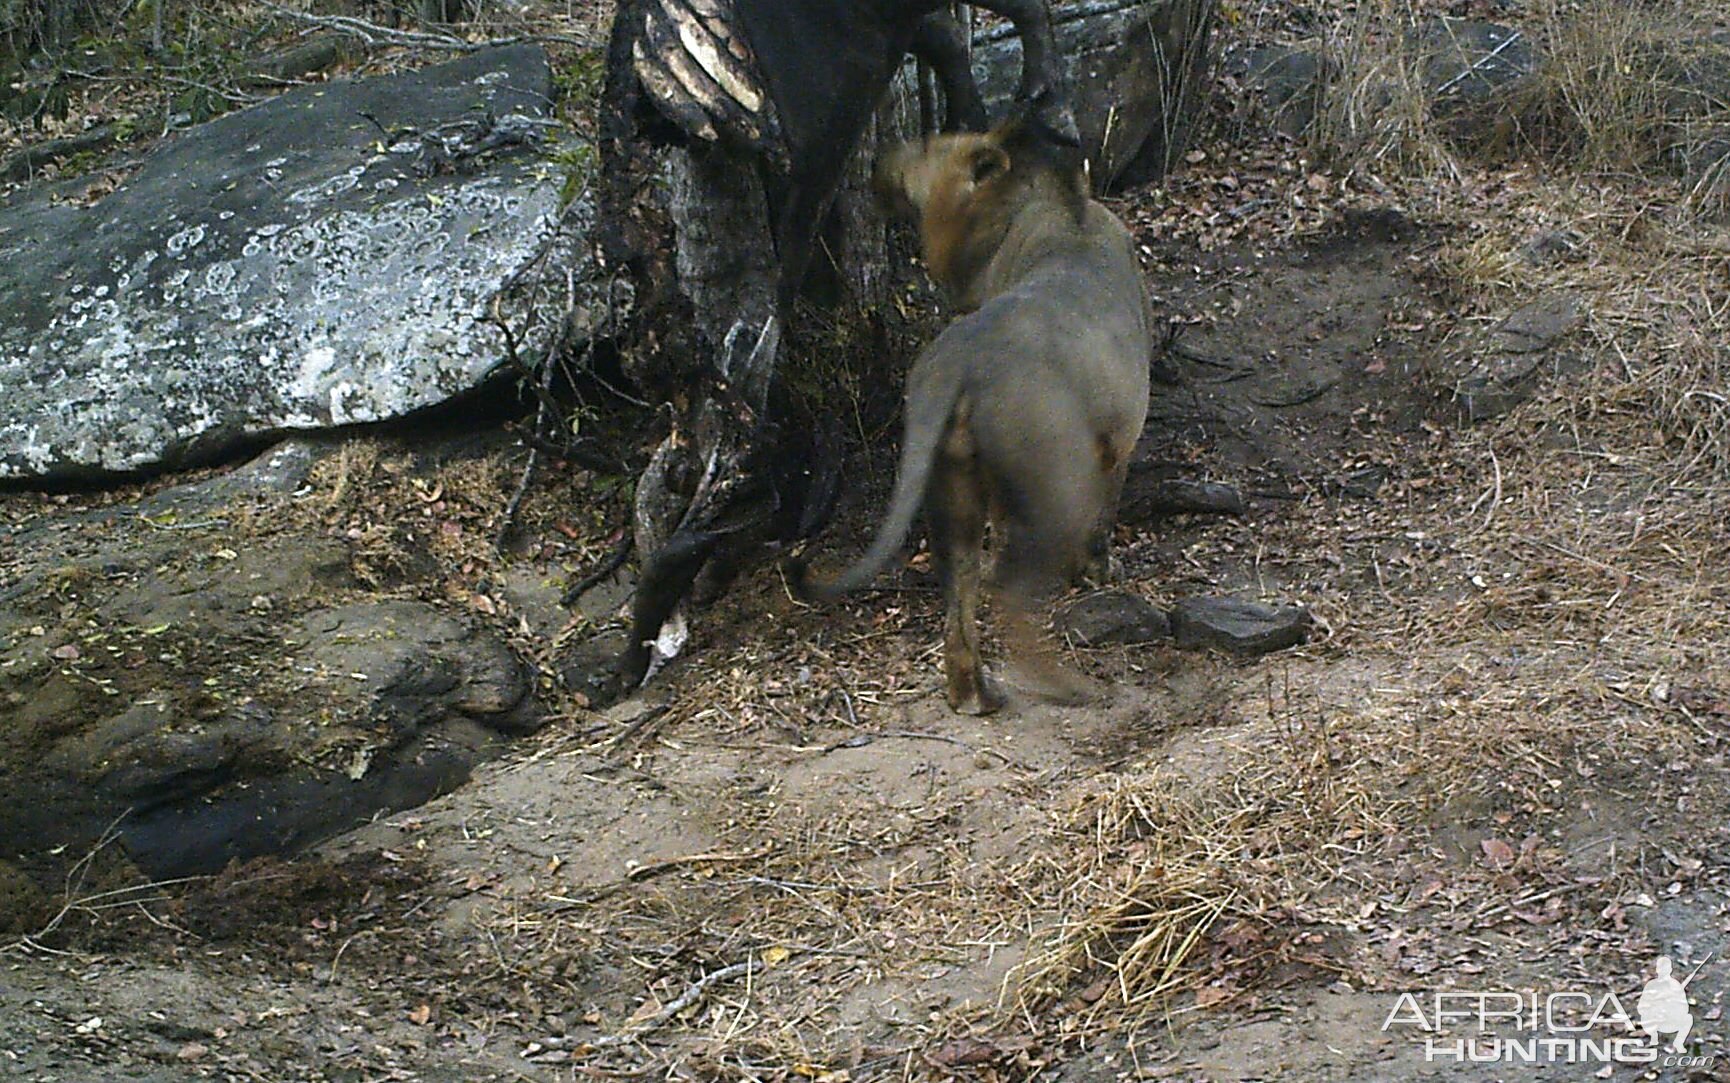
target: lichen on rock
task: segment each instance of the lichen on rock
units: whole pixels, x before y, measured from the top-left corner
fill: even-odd
[[[127,183],[91,207],[59,203],[53,190],[35,192],[0,212],[0,454],[0,478],[66,480],[177,465],[270,433],[384,420],[441,402],[485,382],[503,363],[503,341],[484,320],[493,297],[552,242],[559,228],[584,221],[586,207],[561,209],[559,172],[519,143],[454,162],[437,152],[453,123],[545,122],[552,102],[550,69],[541,49],[524,46],[482,51],[440,67],[295,91],[184,133],[155,151]],[[518,348],[541,349],[558,321],[538,319]]]

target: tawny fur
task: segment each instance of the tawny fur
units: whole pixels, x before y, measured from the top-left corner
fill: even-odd
[[[1057,665],[1033,618],[1055,587],[1073,576],[1109,535],[1127,464],[1146,417],[1151,320],[1131,235],[1118,219],[1089,197],[1073,154],[1011,124],[990,133],[939,136],[891,150],[878,164],[875,183],[885,199],[917,219],[928,270],[963,313],[918,357],[907,380],[904,440],[895,490],[887,516],[866,556],[829,584],[811,584],[811,594],[828,597],[867,585],[899,551],[922,505],[931,521],[932,548],[946,596],[945,652],[948,701],[957,710],[984,714],[1004,702],[980,663],[977,624],[982,542],[988,520],[998,540],[994,589],[1012,651],[1047,699],[1074,700],[1090,695],[1089,682]]]

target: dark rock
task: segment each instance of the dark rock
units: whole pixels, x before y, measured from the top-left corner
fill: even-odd
[[[1178,646],[1189,649],[1216,648],[1243,654],[1262,654],[1304,643],[1311,620],[1306,610],[1297,606],[1271,606],[1224,597],[1202,597],[1182,600],[1171,612],[1171,627]]]
[[[620,669],[620,659],[629,638],[626,630],[617,628],[600,632],[575,645],[560,662],[560,676],[566,688],[585,697],[590,707],[601,708],[613,704],[629,691],[624,685]]]
[[[1144,498],[1152,514],[1197,514],[1235,516],[1244,514],[1245,506],[1241,493],[1233,486],[1221,483],[1174,479],[1158,482],[1149,487]]]
[[[1712,217],[1721,220],[1730,210],[1730,127],[1716,127],[1694,138],[1683,151],[1681,165],[1684,189],[1692,206]]]
[[[130,859],[151,876],[173,876],[214,870],[229,861],[300,847],[389,811],[415,806],[465,780],[474,764],[503,748],[505,736],[527,732],[539,724],[530,671],[496,637],[417,601],[359,603],[313,610],[266,635],[267,617],[240,601],[263,584],[262,568],[285,569],[265,587],[277,593],[312,585],[305,568],[326,558],[304,543],[249,566],[244,556],[220,562],[220,573],[202,585],[146,575],[100,605],[100,637],[69,640],[79,654],[54,654],[59,635],[0,637],[0,658],[8,663],[0,683],[0,786],[14,799],[0,806],[0,833],[12,853],[41,855],[60,846],[76,851],[114,822]]]
[[[1389,467],[1377,464],[1366,467],[1346,475],[1340,480],[1339,489],[1342,494],[1361,499],[1373,499],[1379,495],[1380,490],[1390,475]]]
[[[499,753],[498,735],[469,722],[458,720],[417,733],[400,744],[369,759],[364,745],[350,758],[347,770],[300,765],[253,777],[238,775],[208,793],[165,802],[129,817],[119,826],[119,839],[132,861],[148,875],[160,878],[213,873],[233,861],[295,851],[364,824],[381,815],[420,805],[466,782],[474,765]]]
[[[529,691],[529,675],[524,665],[500,642],[422,603],[402,601],[357,604],[311,613],[288,632],[289,642],[305,644],[290,661],[298,671],[310,674],[309,686],[321,689],[317,697],[335,709],[364,712],[373,732],[390,737],[403,735],[456,712],[508,733],[531,732],[541,720],[530,711],[518,711]]]
[[[543,51],[526,46],[482,51],[440,67],[296,90],[166,140],[125,184],[90,207],[56,201],[54,191],[31,192],[0,212],[0,387],[0,478],[73,479],[166,466],[213,455],[260,434],[382,420],[438,403],[484,382],[502,363],[498,331],[481,321],[494,294],[557,237],[561,177],[523,145],[549,119],[552,77]],[[456,159],[414,133],[450,135],[456,122],[493,125],[472,142],[500,141],[493,151]],[[532,354],[558,321],[529,321],[520,349]],[[520,294],[514,286],[504,312],[517,313]],[[570,229],[587,221],[579,206]]]
[[[1624,61],[1638,78],[1643,76],[1659,95],[1661,110],[1672,123],[1712,123],[1722,120],[1725,107],[1730,104],[1730,43],[1720,34],[1707,37],[1661,32],[1637,43]]]
[[[1586,241],[1585,235],[1576,230],[1568,229],[1548,230],[1536,236],[1522,245],[1518,251],[1522,259],[1535,266],[1556,264],[1579,256]]]
[[[8,861],[0,860],[0,936],[7,937],[37,933],[52,915],[46,894],[35,881]]]
[[[1139,644],[1169,637],[1171,632],[1166,614],[1143,598],[1120,591],[1102,591],[1082,597],[1062,608],[1056,615],[1055,622],[1059,633],[1083,646],[1093,647],[1117,644]]]
[[[1477,422],[1500,416],[1529,397],[1536,388],[1538,372],[1545,367],[1558,367],[1565,359],[1558,356],[1555,347],[1584,320],[1577,301],[1570,296],[1558,294],[1545,297],[1516,311],[1492,328],[1471,337],[1467,344],[1444,359],[1442,368],[1450,377],[1454,399],[1468,421]]]
[[[1199,112],[1199,85],[1206,69],[1212,33],[1211,3],[1132,0],[1121,3],[1076,3],[1053,6],[1052,17],[1059,51],[1070,68],[1073,109],[1096,190],[1144,183],[1161,177],[1183,152],[1194,116]],[[983,95],[996,116],[1007,109],[1021,74],[1021,45],[1008,26],[993,26],[975,35],[974,67]]]
[[[1519,133],[1517,93],[1528,84],[1540,61],[1525,32],[1490,22],[1442,17],[1426,24],[1417,32],[1415,46],[1422,59],[1422,74],[1429,110],[1443,133],[1456,144],[1480,155],[1506,154],[1514,148]]]
[[[1441,17],[1421,30],[1420,47],[1424,54],[1423,72],[1426,89],[1434,97],[1436,110],[1443,115],[1465,103],[1487,100],[1535,71],[1537,59],[1535,51],[1522,31],[1490,22]]]
[[[1277,130],[1294,137],[1300,135],[1313,124],[1322,103],[1328,72],[1320,53],[1313,49],[1283,46],[1258,46],[1233,52],[1222,64],[1222,73],[1235,78],[1246,94],[1271,116]]]
[[[1422,231],[1422,226],[1402,209],[1392,206],[1374,206],[1370,207],[1347,207],[1335,218],[1330,221],[1328,232],[1323,239],[1324,245],[1341,242],[1385,244],[1396,244],[1418,236]]]

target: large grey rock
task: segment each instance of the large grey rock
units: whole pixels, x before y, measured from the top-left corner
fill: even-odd
[[[1216,648],[1243,654],[1261,654],[1297,645],[1305,640],[1310,622],[1308,612],[1297,606],[1272,606],[1225,597],[1198,597],[1181,600],[1171,613],[1171,627],[1178,646],[1189,649]]]
[[[1534,393],[1542,369],[1559,367],[1571,359],[1557,348],[1564,338],[1584,321],[1577,299],[1560,293],[1539,298],[1482,332],[1469,337],[1465,344],[1444,357],[1441,368],[1451,382],[1454,399],[1467,420],[1477,422],[1501,416]]]
[[[1170,637],[1170,625],[1166,614],[1145,599],[1122,591],[1108,590],[1086,595],[1062,608],[1055,617],[1056,627],[1062,635],[1084,646],[1095,647],[1116,644],[1139,644]]]
[[[551,242],[559,223],[561,175],[511,136],[542,130],[551,102],[550,69],[541,49],[524,46],[482,51],[438,68],[298,90],[183,133],[157,150],[123,186],[91,207],[56,201],[55,191],[34,192],[0,214],[0,478],[61,480],[174,465],[267,433],[383,420],[431,405],[476,387],[501,365],[500,336],[480,320],[494,294]],[[454,163],[429,146],[457,133],[456,122],[467,122],[471,136],[489,124],[498,150]],[[520,348],[530,353],[544,344],[557,320],[528,321]],[[586,206],[566,218],[581,223]]]
[[[1069,64],[1074,114],[1097,190],[1150,181],[1164,174],[1183,149],[1200,102],[1200,83],[1210,59],[1213,0],[1089,0],[1079,3],[1053,4],[1052,17],[1059,50]],[[1021,74],[1021,46],[1010,27],[998,24],[975,36],[974,68],[984,97],[996,116],[1006,111]]]
[[[1319,112],[1329,76],[1329,69],[1319,48],[1278,45],[1262,45],[1233,50],[1222,61],[1222,73],[1236,82],[1247,99],[1259,105],[1272,120],[1278,130],[1294,137],[1300,135],[1310,127]]]

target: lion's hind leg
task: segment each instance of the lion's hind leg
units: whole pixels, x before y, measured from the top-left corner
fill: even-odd
[[[990,714],[1003,706],[1006,697],[983,668],[979,642],[978,608],[981,589],[981,564],[986,515],[985,494],[963,423],[950,437],[933,475],[926,500],[934,562],[942,584],[946,606],[944,646],[947,702],[958,713],[978,715]]]
[[[1011,526],[996,568],[994,600],[1002,616],[1004,635],[1010,655],[1035,694],[1049,702],[1074,705],[1100,699],[1104,691],[1098,683],[1064,664],[1043,628],[1045,614],[1058,587],[1073,574],[1088,543],[1090,522],[1080,530],[1064,529],[1061,522],[1047,521],[1060,529],[1043,529],[1036,520],[1020,519]]]

